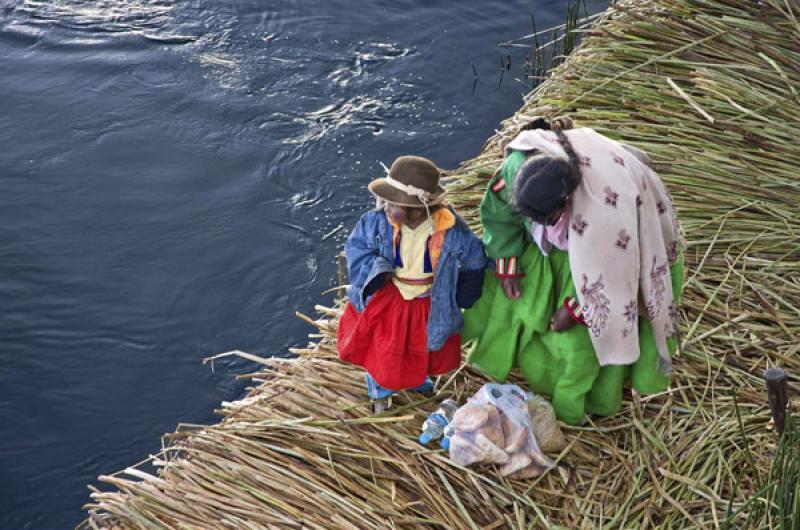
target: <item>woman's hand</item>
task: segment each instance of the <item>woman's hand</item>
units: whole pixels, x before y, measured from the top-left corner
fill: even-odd
[[[504,293],[507,298],[512,299],[519,299],[522,293],[520,278],[501,278],[501,286]]]
[[[550,329],[556,332],[562,332],[574,327],[577,323],[570,314],[566,307],[561,306],[553,315],[550,321]]]

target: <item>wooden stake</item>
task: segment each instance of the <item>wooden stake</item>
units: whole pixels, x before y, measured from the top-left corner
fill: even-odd
[[[787,389],[788,375],[782,368],[770,368],[765,371],[764,376],[767,388],[769,405],[775,424],[778,434],[782,435],[784,431],[785,419],[785,413],[788,403],[788,396]]]
[[[338,284],[339,286],[337,295],[338,299],[343,299],[345,295],[345,292],[343,287],[344,283],[345,259],[345,254],[341,252],[338,255]]]

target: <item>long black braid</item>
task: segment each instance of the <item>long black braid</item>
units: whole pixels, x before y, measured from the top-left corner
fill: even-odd
[[[563,131],[559,121],[555,121],[552,125],[552,129],[556,134],[560,143],[567,155],[569,164],[575,175],[579,184],[582,178],[580,160],[571,143]]]

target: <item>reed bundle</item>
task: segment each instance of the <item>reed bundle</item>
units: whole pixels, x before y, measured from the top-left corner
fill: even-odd
[[[629,0],[616,3],[551,77],[526,97],[524,107],[486,143],[481,154],[451,174],[451,200],[478,231],[477,207],[490,175],[502,160],[502,148],[532,116],[569,113],[576,122],[646,150],[672,191],[688,241],[688,272],[682,311],[685,348],[675,361],[671,390],[651,397],[627,392],[622,412],[565,430],[570,445],[557,458],[559,467],[535,481],[506,481],[492,468],[459,468],[439,451],[423,448],[414,441],[424,416],[445,396],[469,397],[485,380],[468,367],[437,382],[437,397],[406,395],[385,415],[370,417],[361,371],[336,362],[335,330],[343,306],[321,307],[312,341],[295,360],[261,359],[265,370],[249,375],[256,384],[245,399],[223,405],[219,424],[175,432],[163,452],[150,459],[159,469],[157,474],[134,468],[99,478],[113,489],[95,492],[83,528],[456,528],[461,529],[530,528],[797,528],[800,523],[796,432],[777,445],[761,377],[765,368],[779,364],[790,372],[790,393],[800,390],[800,275],[800,227],[795,210],[800,202],[800,134],[800,5],[791,0]]]

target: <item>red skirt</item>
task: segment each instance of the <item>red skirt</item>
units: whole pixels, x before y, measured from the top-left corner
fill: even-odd
[[[363,367],[381,387],[393,390],[401,390],[422,385],[427,375],[441,375],[458,367],[461,360],[460,335],[452,334],[440,349],[432,352],[427,351],[427,323],[430,310],[430,297],[405,300],[391,281],[375,293],[362,313],[358,313],[349,303],[339,322],[337,339],[340,360]]]

